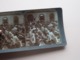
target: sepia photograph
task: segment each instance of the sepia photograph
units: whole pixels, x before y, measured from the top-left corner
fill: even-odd
[[[24,48],[36,46],[40,47],[41,46],[52,45],[57,44],[57,45],[62,43],[60,31],[59,26],[58,15],[56,10],[54,9],[50,9],[48,10],[45,9],[41,10],[28,10],[24,11],[8,12],[4,12],[0,13],[0,50],[12,49],[26,47]]]

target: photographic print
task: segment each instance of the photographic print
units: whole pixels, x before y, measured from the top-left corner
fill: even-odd
[[[57,48],[59,45],[62,46],[60,45],[65,46],[66,44],[65,39],[64,32],[63,27],[63,23],[61,24],[60,21],[62,22],[62,17],[61,15],[59,16],[58,12],[59,14],[60,10],[62,15],[62,11],[61,8],[54,8],[52,9],[46,9],[30,10],[19,11],[7,12],[1,12],[0,15],[0,51],[4,53],[5,51],[5,50],[9,52],[10,49],[10,53],[11,51],[12,53],[13,51],[12,51],[11,50],[15,49],[14,51],[14,52],[15,52],[17,48],[19,50],[20,50],[39,49],[42,47],[43,48],[49,48],[50,46],[52,47],[56,46]],[[61,16],[61,18],[59,17]],[[60,27],[60,23],[61,25]],[[62,32],[61,30],[62,28]]]

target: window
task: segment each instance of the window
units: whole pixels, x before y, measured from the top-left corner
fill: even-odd
[[[39,17],[40,20],[45,20],[44,14],[40,14]]]
[[[27,15],[28,22],[33,22],[34,20],[34,16],[32,14],[28,14],[30,15]]]
[[[8,19],[9,18],[5,17],[3,19],[3,25],[8,25]]]
[[[49,17],[50,21],[54,20],[54,14],[52,13],[50,13]]]
[[[19,20],[18,16],[14,16],[14,24],[17,25],[19,24]]]

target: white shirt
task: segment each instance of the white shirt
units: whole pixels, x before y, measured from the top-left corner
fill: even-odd
[[[53,24],[51,22],[48,26],[49,28],[53,27]]]
[[[45,29],[42,25],[41,30],[44,31],[45,31]]]
[[[49,32],[49,31],[46,27],[45,30],[48,34]]]
[[[9,34],[12,38],[14,35],[12,32],[9,32]]]
[[[16,27],[15,26],[12,30],[15,34],[18,28]]]
[[[19,40],[17,36],[14,36],[10,39],[12,40],[14,44],[18,42]]]
[[[39,46],[47,45],[44,43],[44,42],[40,42]]]
[[[8,35],[9,35],[9,31],[5,30],[5,34]]]
[[[30,38],[32,43],[36,43],[36,38],[34,33],[31,33]]]
[[[37,28],[38,32],[40,32],[43,38],[47,38],[46,37],[43,33],[39,28]]]
[[[48,35],[49,40],[53,40],[55,37],[56,36],[52,33],[54,32],[49,32]]]

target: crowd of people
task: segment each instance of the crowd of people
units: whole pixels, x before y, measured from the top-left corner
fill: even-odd
[[[55,44],[60,43],[60,33],[58,27],[58,22],[57,21],[43,22],[38,21],[36,22],[37,21],[34,21],[24,24],[12,25],[3,25],[5,24],[1,25],[0,26],[0,49],[4,49],[2,50],[7,49],[16,48],[25,47],[28,46],[26,47],[30,46],[28,47],[33,46],[41,46],[49,44]],[[26,24],[28,25],[26,29]]]

